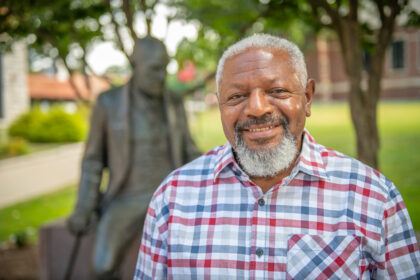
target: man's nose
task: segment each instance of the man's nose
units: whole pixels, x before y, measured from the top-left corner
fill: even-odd
[[[266,98],[268,98],[263,90],[259,89],[254,89],[250,94],[246,108],[244,113],[248,116],[260,117],[266,114],[268,114],[273,113],[274,109],[272,104],[270,104],[269,100]]]

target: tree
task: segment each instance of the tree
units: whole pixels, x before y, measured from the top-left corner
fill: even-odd
[[[307,0],[312,8],[314,19],[318,19],[319,25],[334,31],[337,36],[341,49],[342,56],[350,85],[348,96],[353,124],[355,128],[357,139],[357,153],[358,159],[378,169],[378,152],[380,144],[377,123],[377,107],[381,91],[381,82],[386,51],[392,39],[397,17],[407,5],[407,1],[390,0],[392,1],[380,0],[365,1],[353,0],[345,1]],[[362,88],[363,74],[363,66],[362,59],[364,50],[370,57],[370,64],[366,72],[367,89]],[[362,22],[361,13],[370,13],[370,20]],[[374,18],[379,18],[379,26],[375,26],[370,22]]]
[[[70,82],[75,90],[76,94],[80,97],[79,91],[72,78],[74,71],[78,70],[84,73],[86,68],[91,68],[86,61],[86,55],[92,43],[102,35],[100,28],[97,23],[100,17],[105,11],[104,7],[99,0],[92,0],[88,2],[67,0],[51,1],[42,0],[32,1],[20,1],[6,0],[0,8],[0,33],[5,40],[6,46],[11,45],[14,41],[29,37],[32,48],[43,54],[50,56],[54,59],[59,58],[63,63],[70,75]]]
[[[145,32],[150,35],[151,25],[157,4],[163,2],[158,0],[121,0],[58,0],[54,1],[44,0],[24,0],[20,1],[6,0],[0,4],[0,39],[7,48],[15,41],[25,38],[37,52],[62,61],[70,75],[70,82],[75,90],[77,95],[81,98],[79,91],[72,78],[72,74],[77,71],[85,75],[87,88],[89,88],[89,83],[87,77],[87,72],[95,73],[86,58],[92,46],[98,41],[114,41],[119,49],[129,58],[129,49],[138,35],[135,29],[136,18],[143,19],[147,27]]]
[[[155,10],[158,4],[163,4],[167,1],[159,0],[124,0],[120,1],[116,0],[102,0],[106,7],[110,17],[109,26],[113,31],[113,35],[109,39],[113,40],[118,48],[127,58],[129,61],[130,53],[128,50],[134,42],[139,36],[135,27],[136,19],[143,19],[146,27],[146,35],[151,35],[151,30],[153,18],[156,12]],[[123,38],[129,37],[129,43]],[[169,16],[167,19],[169,24],[171,19]]]

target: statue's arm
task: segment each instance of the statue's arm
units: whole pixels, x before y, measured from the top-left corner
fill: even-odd
[[[107,166],[106,141],[106,112],[104,103],[102,98],[99,97],[92,111],[90,123],[90,129],[88,138],[86,143],[85,150],[82,161],[81,172],[81,176],[76,204],[73,215],[69,220],[69,227],[72,232],[80,232],[85,230],[98,205],[100,197],[100,185],[104,168]]]

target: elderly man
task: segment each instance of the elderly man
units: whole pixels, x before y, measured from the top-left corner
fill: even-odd
[[[160,182],[175,168],[199,156],[198,151],[189,134],[182,98],[177,99],[165,90],[166,69],[168,58],[165,47],[161,41],[151,37],[136,40],[132,57],[133,77],[125,87],[113,89],[100,95],[94,107],[92,115],[90,133],[82,163],[82,173],[77,204],[73,214],[67,222],[72,233],[83,233],[97,212],[100,212],[93,258],[93,278],[100,279],[114,278],[115,270],[124,252],[132,239],[140,231],[149,201]],[[109,170],[108,188],[101,194],[100,183],[105,169]]]
[[[308,79],[303,54],[292,42],[269,35],[259,34],[245,39],[231,46],[219,61],[216,78],[221,116],[224,132],[228,141],[224,146],[218,147],[169,175],[155,193],[148,209],[135,277],[139,279],[264,279],[416,279],[420,274],[418,247],[410,219],[401,197],[394,185],[380,173],[358,161],[319,145],[305,129],[305,119],[311,115],[311,104],[315,88],[314,80]]]

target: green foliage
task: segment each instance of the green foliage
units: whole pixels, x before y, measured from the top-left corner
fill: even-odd
[[[230,45],[242,38],[257,32],[265,32],[282,36],[290,39],[303,46],[308,35],[318,26],[313,23],[309,7],[305,1],[299,1],[284,0],[280,1],[236,0],[229,1],[213,0],[206,1],[190,0],[178,0],[174,5],[177,9],[177,17],[189,20],[196,23],[199,22],[199,30],[197,38],[193,40],[184,39],[178,47],[175,58],[181,66],[184,60],[191,60],[195,62],[198,67],[210,71],[215,71],[216,66],[222,52]],[[299,17],[295,16],[299,10]]]
[[[19,137],[15,137],[8,141],[4,144],[0,146],[0,158],[5,157],[10,157],[22,155],[30,153],[29,152],[29,146],[27,142],[23,138]]]
[[[9,238],[10,242],[16,246],[14,247],[21,248],[22,248],[28,245],[29,238],[28,237],[28,230],[20,230],[10,235]]]
[[[67,113],[60,106],[55,106],[47,113],[42,112],[39,107],[35,107],[29,112],[24,114],[11,125],[9,129],[9,135],[16,137],[20,137],[33,142],[74,142],[81,141],[84,139],[86,132],[86,122],[81,113],[71,114]]]
[[[1,47],[9,48],[16,41],[24,38],[28,38],[27,42],[39,53],[55,59],[59,58],[66,63],[68,58],[73,70],[83,70],[83,57],[91,45],[98,40],[101,40],[103,36],[99,19],[106,11],[105,4],[100,0],[58,0],[54,1],[42,0],[33,1],[29,0],[16,1],[14,0],[5,0],[2,4],[2,10],[0,20],[0,34],[3,34],[3,41]]]
[[[0,210],[0,243],[9,240],[12,242],[17,241],[18,236],[22,235],[23,231],[28,243],[34,243],[37,239],[37,230],[43,223],[69,215],[74,204],[76,191],[75,185],[73,185],[35,199],[20,203],[1,209]]]
[[[200,29],[196,40],[192,41],[185,38],[179,43],[175,57],[179,65],[183,65],[186,60],[194,61],[198,68],[213,71],[216,69],[218,58],[219,60],[221,52],[220,39],[220,35],[211,30],[206,30],[204,28]]]

